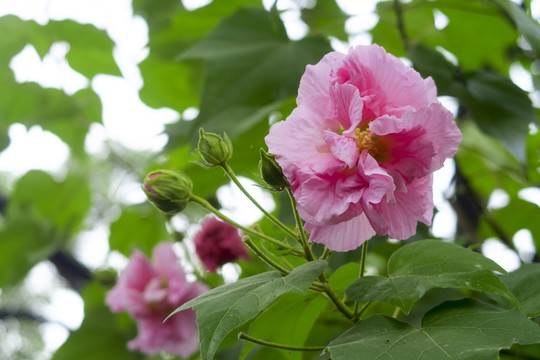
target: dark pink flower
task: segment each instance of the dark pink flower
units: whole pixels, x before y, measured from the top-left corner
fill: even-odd
[[[210,218],[204,222],[200,231],[196,236],[194,241],[196,248],[196,252],[205,267],[208,271],[215,272],[218,267],[228,262],[232,262],[240,258],[249,259],[248,252],[236,228],[232,225],[214,218]]]
[[[164,351],[187,358],[198,349],[197,327],[195,313],[192,309],[178,313],[164,323],[163,320],[174,310],[181,305],[207,291],[207,287],[199,282],[188,282],[170,243],[160,243],[153,250],[153,265],[138,249],[133,253],[125,270],[118,279],[117,284],[107,295],[106,302],[114,312],[127,311],[136,319],[138,327],[138,336],[128,344],[130,349],[136,349],[148,354],[153,354]]]
[[[417,221],[430,225],[433,211],[432,188],[432,172],[442,167],[444,160],[454,155],[461,140],[461,134],[454,121],[451,113],[438,102],[434,83],[431,78],[424,79],[415,71],[377,45],[353,47],[347,55],[335,52],[328,54],[316,65],[308,66],[301,80],[297,100],[298,106],[286,120],[273,126],[265,140],[288,180],[312,241],[323,243],[332,250],[343,251],[354,249],[375,234],[387,235],[396,239],[406,239],[415,233]]]

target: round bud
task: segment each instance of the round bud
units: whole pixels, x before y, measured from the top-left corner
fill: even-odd
[[[287,180],[283,174],[282,170],[278,163],[275,160],[275,155],[267,153],[264,149],[260,149],[260,157],[259,168],[263,179],[272,191],[281,191],[289,185]]]
[[[201,128],[199,132],[200,135],[198,145],[198,150],[202,158],[203,165],[210,167],[223,166],[232,156],[233,151],[231,141],[225,133],[224,138],[217,134],[206,132]]]
[[[142,188],[150,202],[154,205],[161,211],[168,214],[174,214],[184,210],[190,200],[193,186],[191,181],[185,174],[178,171],[170,170],[157,170],[147,174]]]

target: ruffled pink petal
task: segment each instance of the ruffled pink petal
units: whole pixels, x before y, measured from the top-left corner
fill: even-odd
[[[165,289],[163,286],[162,280],[158,278],[153,278],[148,284],[143,294],[144,301],[148,304],[157,303],[161,303],[166,299],[168,291],[166,287]]]
[[[399,116],[409,109],[422,107],[436,101],[436,86],[431,78],[423,79],[418,72],[402,63],[399,59],[388,53],[381,47],[377,45],[358,46],[350,50],[345,59],[342,66],[338,71],[342,73],[340,82],[347,82],[356,86],[360,91],[362,98],[364,90],[366,96],[376,95],[369,100],[370,105],[366,105],[364,100],[365,111],[371,111],[377,115],[385,114]]]
[[[323,57],[316,65],[307,65],[306,70],[301,79],[298,92],[297,103],[299,105],[308,97],[312,95],[317,94],[327,97],[329,93],[329,84],[328,79],[333,76],[333,69],[337,68],[345,56],[346,55],[336,52],[331,52]]]
[[[266,143],[270,153],[277,155],[278,163],[280,158],[286,159],[286,164],[279,163],[283,168],[290,164],[294,164],[298,165],[308,163],[318,156],[322,153],[330,153],[329,147],[323,140],[321,129],[335,128],[336,133],[339,129],[339,122],[336,121],[330,122],[326,119],[325,115],[328,111],[330,104],[328,98],[316,95],[310,97],[304,101],[302,106],[297,107],[285,121],[278,122],[271,127],[270,132],[265,138]],[[294,137],[295,141],[290,141],[291,137]]]
[[[309,241],[312,242],[322,243],[331,250],[343,252],[356,249],[365,241],[369,239],[376,234],[365,214],[362,214],[347,221],[346,221],[333,225],[317,225],[310,223],[306,223],[304,228],[310,233]]]
[[[159,316],[140,318],[137,319],[138,329],[138,336],[128,343],[128,347],[133,350],[139,350],[144,353],[152,355],[164,351],[184,357],[188,357],[196,351],[198,347],[197,329],[195,318],[195,312],[192,310],[186,310],[176,315],[164,323],[165,316]]]
[[[379,203],[386,197],[387,201],[394,201],[393,194],[396,188],[393,177],[384,169],[377,162],[367,151],[363,151],[359,159],[357,171],[358,175],[366,181],[368,185],[362,195],[363,202],[372,203]]]
[[[117,312],[126,310],[132,313],[140,313],[146,311],[146,306],[144,302],[143,293],[149,281],[156,276],[156,272],[146,257],[139,250],[135,250],[128,263],[127,267],[118,279],[116,284],[106,297],[106,302],[113,311]]]
[[[344,221],[358,215],[361,210],[357,205],[362,196],[364,189],[368,184],[359,177],[355,176],[346,176],[339,174],[335,176],[321,176],[309,172],[307,173],[299,171],[297,174],[297,180],[303,185],[293,190],[293,194],[299,205],[298,208],[301,216],[307,221],[319,223],[334,223]]]
[[[329,146],[332,153],[335,158],[343,162],[350,168],[354,168],[357,164],[359,155],[357,145],[355,140],[347,136],[340,135],[330,131],[324,130],[323,133],[323,137],[325,141]]]
[[[377,233],[382,234],[386,234],[392,238],[399,240],[403,240],[408,238],[416,233],[416,227],[418,220],[430,226],[433,213],[432,176],[427,176],[416,180],[407,186],[407,192],[397,192],[394,194],[396,199],[395,203],[390,204],[386,202],[381,202],[377,204],[364,204],[365,213]]]
[[[388,155],[390,159],[389,164],[384,164],[391,167],[409,179],[422,177],[442,167],[445,159],[454,156],[461,140],[461,134],[454,121],[451,113],[439,103],[433,103],[416,111],[404,113],[402,120],[389,116],[383,116],[370,123],[370,130],[384,139],[380,141],[388,143],[390,148]]]
[[[330,98],[333,105],[333,111],[331,118],[337,119],[340,123],[344,130],[344,134],[349,134],[353,132],[360,123],[361,125],[362,119],[363,103],[360,97],[358,89],[352,85],[348,84],[335,84],[330,89]]]

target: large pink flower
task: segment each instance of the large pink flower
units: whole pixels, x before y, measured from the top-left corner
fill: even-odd
[[[454,155],[461,140],[461,134],[454,121],[451,113],[437,101],[435,84],[431,78],[424,79],[415,71],[377,45],[353,47],[347,55],[335,52],[327,54],[317,65],[308,65],[301,80],[297,100],[297,107],[287,119],[274,125],[265,140],[290,183],[300,214],[306,222],[305,229],[311,233],[309,240],[325,244],[331,250],[344,251],[354,249],[375,234],[386,235],[396,239],[406,239],[415,233],[417,220],[430,225],[433,211],[432,188],[432,172],[442,167],[444,160]]]
[[[116,285],[107,295],[106,302],[114,312],[127,311],[136,319],[138,327],[138,336],[128,344],[129,348],[136,349],[148,354],[153,354],[163,351],[182,356],[187,357],[196,351],[198,347],[197,329],[195,312],[191,310],[184,311],[176,314],[163,324],[163,320],[177,307],[209,290],[204,284],[197,282],[188,282],[170,243],[160,243],[153,250],[153,265],[138,249],[133,253],[125,270],[118,280]]]
[[[215,218],[209,218],[204,223],[200,231],[196,236],[194,240],[196,248],[196,252],[206,269],[214,273],[218,267],[228,262],[234,261],[240,258],[247,259],[249,258],[247,250],[237,230],[234,226]]]

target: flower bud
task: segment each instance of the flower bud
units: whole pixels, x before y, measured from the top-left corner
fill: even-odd
[[[168,214],[174,214],[184,210],[190,200],[193,185],[190,179],[184,174],[178,171],[168,170],[157,170],[148,174],[142,187],[149,201],[161,211]]]
[[[275,155],[267,153],[264,149],[260,149],[260,157],[259,168],[263,179],[272,191],[281,191],[288,186],[288,182],[283,174],[282,170],[278,163],[275,160]]]
[[[202,158],[203,165],[210,167],[220,166],[225,164],[232,156],[233,151],[231,141],[225,133],[224,138],[217,134],[206,132],[201,128],[199,132],[200,135],[198,145],[198,150]]]

